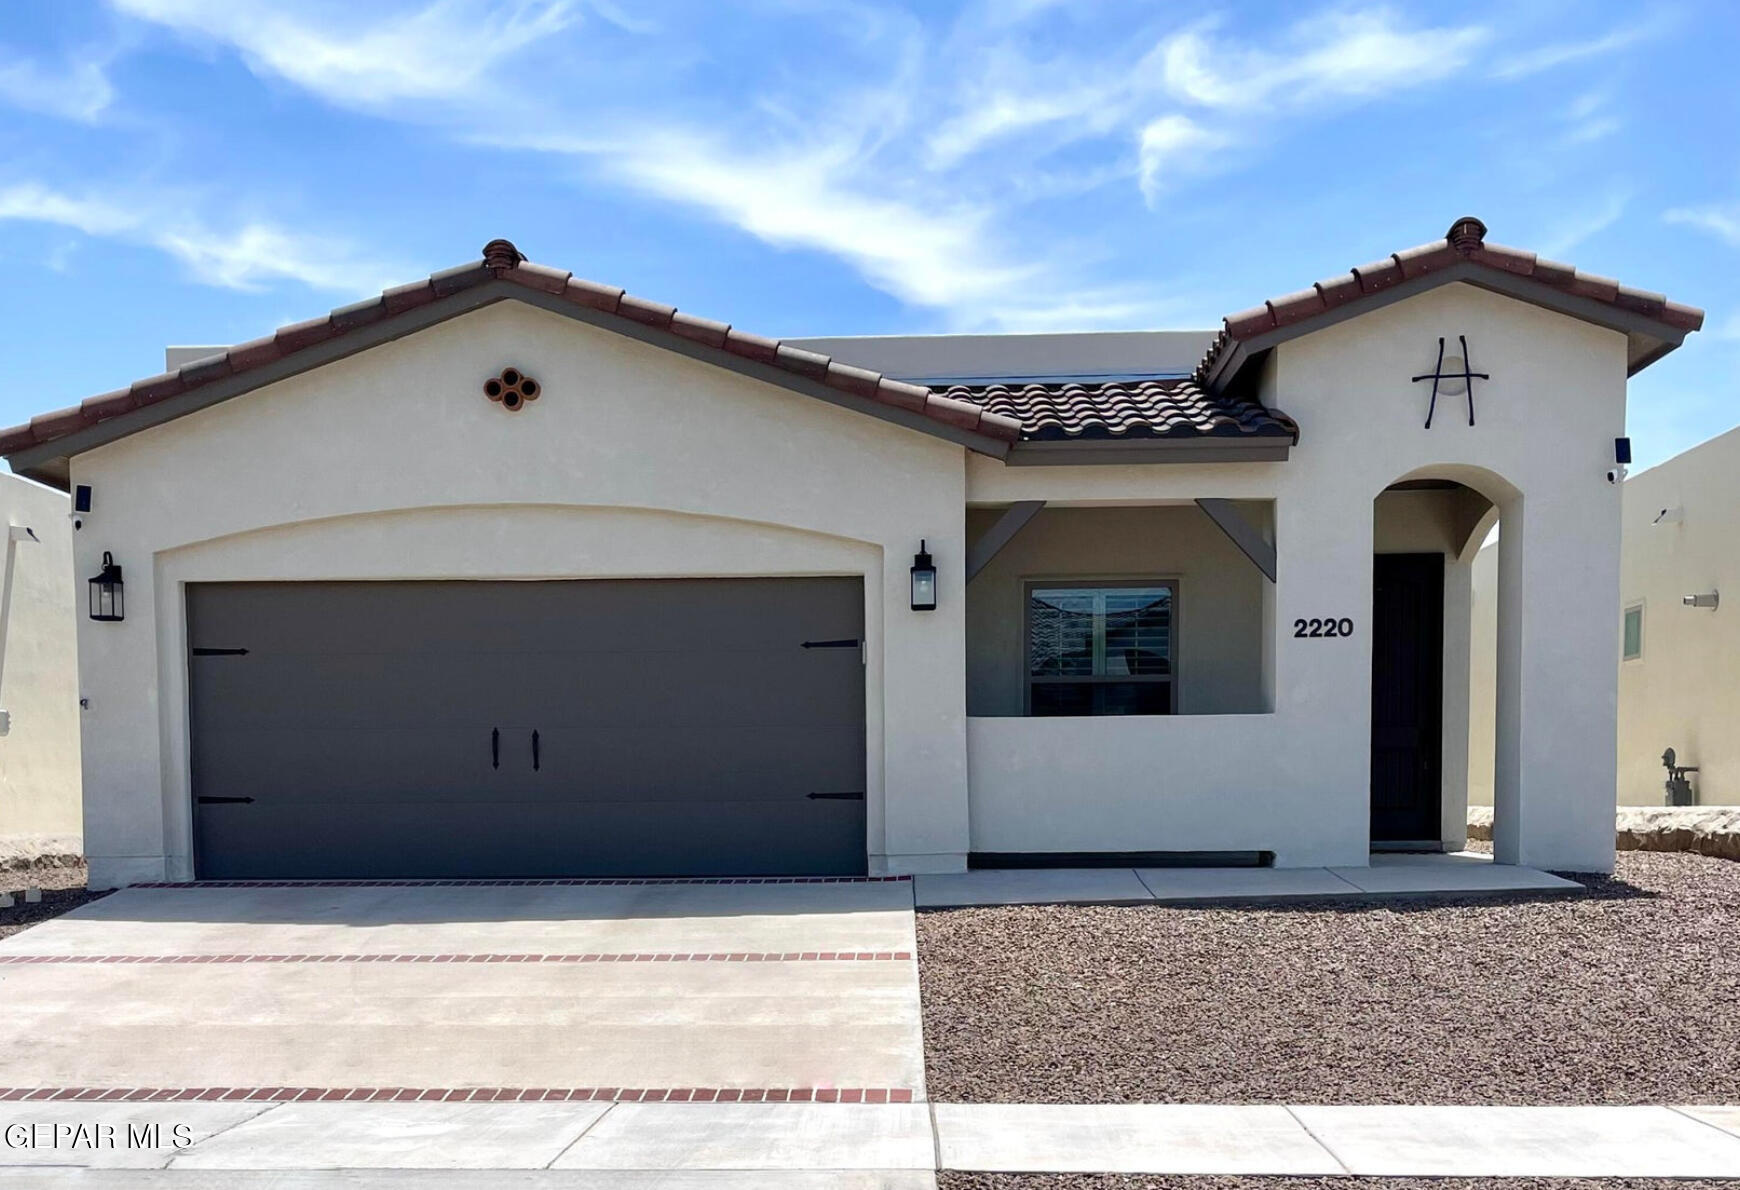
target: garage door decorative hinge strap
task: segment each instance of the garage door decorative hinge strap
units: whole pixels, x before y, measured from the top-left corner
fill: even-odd
[[[252,804],[255,798],[247,796],[208,796],[202,795],[197,798],[198,804]]]
[[[249,650],[245,648],[208,648],[196,647],[192,649],[193,656],[236,656],[247,655]]]
[[[865,794],[861,791],[849,791],[845,792],[811,792],[806,795],[809,800],[855,800],[860,801],[864,800]]]
[[[824,640],[814,641],[803,641],[801,647],[806,649],[821,648],[854,648],[859,646],[861,642],[858,638]]]

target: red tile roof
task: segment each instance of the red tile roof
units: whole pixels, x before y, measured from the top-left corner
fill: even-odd
[[[1442,238],[1229,317],[1190,381],[1131,381],[1094,384],[1038,384],[932,388],[896,380],[784,342],[755,335],[526,260],[509,240],[486,244],[482,259],[439,273],[159,375],[0,432],[0,455],[24,451],[280,360],[477,286],[502,281],[725,354],[757,362],[862,400],[900,409],[1003,445],[1021,441],[1225,437],[1297,438],[1299,428],[1283,413],[1221,395],[1217,365],[1231,348],[1293,328],[1304,334],[1316,318],[1379,295],[1397,285],[1456,267],[1464,278],[1469,267],[1520,278],[1574,298],[1595,301],[1661,325],[1668,347],[1703,324],[1703,311],[1510,248],[1487,245],[1481,221],[1465,217]]]
[[[43,445],[140,408],[173,398],[216,380],[237,375],[458,292],[499,279],[726,353],[774,367],[864,400],[907,410],[938,422],[1004,442],[1014,442],[1021,435],[1019,422],[968,403],[788,344],[760,336],[552,268],[528,262],[511,242],[497,239],[485,247],[482,260],[447,270],[311,320],[281,328],[272,335],[232,347],[223,353],[86,400],[79,405],[34,417],[29,423],[0,431],[0,455]]]
[[[1023,440],[1125,440],[1214,437],[1298,439],[1298,425],[1284,413],[1232,396],[1207,392],[1190,379],[1154,379],[1134,381],[1004,384],[951,387],[943,391],[946,397],[981,406],[988,411],[1020,422]]]
[[[1705,316],[1702,310],[1666,299],[1664,295],[1635,289],[1517,249],[1485,243],[1486,227],[1478,218],[1464,217],[1453,224],[1443,239],[1392,254],[1386,258],[1224,318],[1224,326],[1194,372],[1198,383],[1210,383],[1219,357],[1240,342],[1286,328],[1299,327],[1299,334],[1312,328],[1302,325],[1343,307],[1369,299],[1398,284],[1464,263],[1494,272],[1527,279],[1569,296],[1588,299],[1645,317],[1681,333],[1700,329]]]

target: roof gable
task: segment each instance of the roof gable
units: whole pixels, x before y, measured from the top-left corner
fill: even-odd
[[[1001,458],[1020,434],[1020,422],[956,399],[772,339],[759,336],[551,268],[529,263],[508,240],[487,244],[482,259],[385,292],[182,367],[0,432],[0,449],[18,473],[65,487],[71,456],[502,300],[517,300],[817,398],[948,439],[985,454]]]
[[[1629,376],[1678,346],[1686,334],[1702,327],[1704,311],[1527,252],[1485,243],[1486,227],[1478,218],[1464,217],[1454,223],[1443,239],[1411,248],[1223,319],[1223,328],[1194,372],[1195,381],[1212,391],[1223,391],[1269,348],[1376,308],[1446,284],[1465,282],[1627,334]]]

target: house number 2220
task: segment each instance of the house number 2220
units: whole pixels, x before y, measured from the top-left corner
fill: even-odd
[[[1350,637],[1353,632],[1353,621],[1349,618],[1323,618],[1295,619],[1294,624],[1296,638],[1313,638]]]

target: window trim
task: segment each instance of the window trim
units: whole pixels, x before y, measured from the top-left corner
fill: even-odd
[[[1037,679],[1032,677],[1032,636],[1029,618],[1032,595],[1036,589],[1065,587],[1082,588],[1129,588],[1147,586],[1164,586],[1170,588],[1172,606],[1170,674],[1165,676],[1103,676],[1052,679],[1053,683],[1100,684],[1110,682],[1130,682],[1169,683],[1171,687],[1171,710],[1169,716],[1125,716],[1133,718],[1154,718],[1175,717],[1184,713],[1182,671],[1179,643],[1182,635],[1183,613],[1183,582],[1177,574],[1142,574],[1138,575],[1056,575],[1024,576],[1019,585],[1018,625],[1022,644],[1020,676],[1022,717],[1032,717],[1032,686]]]
[[[1622,610],[1621,639],[1621,649],[1622,663],[1639,661],[1643,660],[1646,612],[1645,614],[1645,600],[1637,600],[1624,605]],[[1637,652],[1629,655],[1625,651],[1625,621],[1634,610],[1638,615]]]

